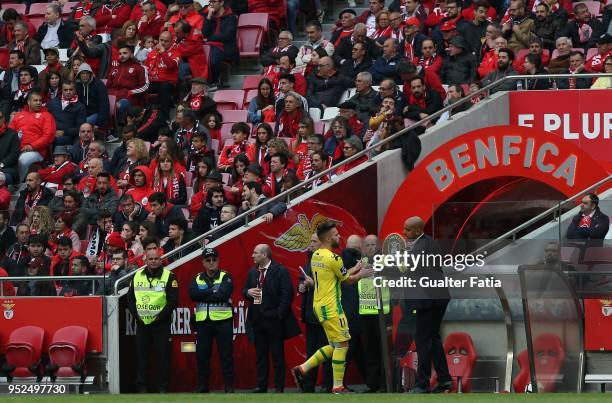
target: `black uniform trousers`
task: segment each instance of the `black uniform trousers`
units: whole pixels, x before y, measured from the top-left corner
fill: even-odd
[[[305,323],[306,339],[306,354],[309,359],[318,349],[329,344],[328,340],[322,327],[320,324],[315,324]],[[331,362],[330,360],[321,365],[322,369],[322,385],[323,389],[331,391],[333,384]],[[304,391],[310,393],[314,393],[318,375],[318,368],[314,368],[305,375]]]
[[[379,318],[377,314],[372,315],[361,315],[362,336],[362,340],[364,348],[365,370],[365,382],[369,389],[373,391],[378,391],[384,384],[383,357],[381,336],[380,331]],[[386,322],[389,315],[385,315]]]
[[[416,386],[421,388],[428,389],[432,362],[437,374],[439,384],[453,380],[450,376],[441,338],[440,333],[440,327],[448,304],[448,300],[433,300],[431,306],[423,309],[418,308],[416,316],[416,329],[415,340],[418,359],[418,365],[416,379]]]
[[[137,327],[136,337],[138,358],[137,363],[137,385],[138,389],[142,389],[146,388],[147,384],[149,365],[149,357],[155,354],[157,365],[157,384],[160,391],[167,391],[169,382],[170,356],[171,347],[170,338],[170,324],[168,320],[163,322],[146,325],[139,323]]]
[[[169,115],[173,100],[174,93],[176,92],[176,87],[172,83],[168,82],[149,82],[149,92],[158,95],[158,103],[161,109],[168,115]]]
[[[282,323],[267,323],[265,324],[253,324],[256,355],[257,383],[257,388],[266,392],[268,385],[269,367],[270,355],[274,369],[274,379],[275,389],[278,393],[284,391],[286,366],[284,352],[284,333]]]
[[[233,320],[229,319],[218,321],[213,321],[208,319],[204,321],[196,322],[197,340],[196,350],[198,370],[198,377],[199,385],[208,389],[210,374],[210,364],[212,352],[213,341],[216,341],[217,347],[221,365],[225,388],[233,388],[234,373],[233,356]]]

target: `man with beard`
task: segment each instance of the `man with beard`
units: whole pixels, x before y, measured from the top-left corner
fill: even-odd
[[[0,258],[3,258],[9,246],[16,242],[17,238],[14,230],[9,224],[9,216],[8,211],[0,211]]]
[[[605,31],[605,29],[603,25],[596,17],[592,16],[587,7],[584,3],[574,3],[574,11],[575,17],[574,21],[570,22],[567,27],[567,34],[572,40],[574,47],[578,47],[582,48],[586,51],[590,48],[594,48],[597,40]]]
[[[580,208],[580,212],[574,216],[567,230],[567,239],[574,240],[580,240],[585,242],[587,246],[601,246],[609,228],[609,218],[599,209],[599,197],[594,193],[590,193],[583,197]]]
[[[17,269],[26,265],[30,258],[28,246],[28,242],[30,235],[29,227],[25,224],[18,224],[15,229],[16,241],[10,245],[6,251],[6,253],[2,260],[1,266],[5,268],[10,276],[15,276],[19,275]]]
[[[514,59],[514,54],[510,48],[502,48],[498,50],[498,68],[484,77],[482,81],[482,85],[485,86],[497,81],[507,76],[519,74],[512,68],[512,63]],[[513,81],[506,81],[506,82],[496,87],[489,92],[494,93],[500,91],[508,91],[516,89],[516,83]]]
[[[426,87],[423,78],[416,76],[410,82],[412,96],[411,94],[408,105],[404,110],[404,116],[409,119],[416,121],[424,119],[442,109],[443,105],[442,101],[438,93],[431,89]],[[430,122],[414,130],[419,134],[425,131],[425,129],[435,123],[435,119],[433,122]]]
[[[41,185],[41,176],[36,172],[32,172],[27,175],[25,180],[26,188],[22,191],[21,191],[11,218],[11,225],[15,225],[22,222],[33,208],[37,206],[47,206],[53,198],[53,195],[49,189]]]
[[[105,210],[109,211],[113,213],[117,210],[118,203],[118,199],[113,188],[112,188],[110,180],[110,174],[102,172],[96,176],[96,185],[95,190],[84,200],[83,207],[79,210],[88,216],[92,219],[97,219],[98,212]]]

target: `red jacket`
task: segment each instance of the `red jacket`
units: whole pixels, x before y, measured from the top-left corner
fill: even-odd
[[[4,186],[0,186],[0,211],[3,210],[9,210],[9,208],[11,200],[11,193],[8,189],[8,187],[3,185]]]
[[[200,34],[195,34],[177,41],[176,51],[177,51],[181,58],[186,58],[191,70],[193,77],[208,79],[208,61],[206,55],[204,54],[203,41],[203,36]]]
[[[114,7],[108,4],[105,4],[96,11],[95,17],[97,30],[100,32],[110,33],[115,28],[121,28],[126,21],[130,19],[131,7],[127,4],[121,3]]]
[[[175,23],[181,19],[184,19],[192,28],[191,33],[192,35],[194,29],[201,31],[203,26],[204,21],[204,17],[196,11],[192,10],[187,16],[183,18],[180,14],[176,14],[172,16],[168,21],[172,24],[171,28],[172,28]],[[174,33],[173,29],[170,28],[170,32]]]
[[[441,56],[436,54],[430,58],[425,58],[424,56],[418,57],[415,56],[413,59],[413,65],[420,66],[425,69],[429,70],[437,75],[439,75],[442,66],[443,60]]]
[[[2,284],[3,292],[3,296],[14,296],[16,295],[16,291],[12,282],[10,281],[3,281]],[[0,277],[8,277],[8,274],[4,268],[0,267]]]
[[[272,21],[279,29],[282,25],[282,21],[286,19],[286,4],[284,0],[248,0],[248,13],[267,13]]]
[[[54,276],[55,274],[55,269],[57,265],[61,262],[59,255],[54,255],[51,260],[50,269],[50,276]],[[72,262],[74,258],[74,257],[82,255],[79,253],[73,250],[69,258],[69,263],[68,276],[72,275]]]
[[[612,55],[612,49],[604,55],[597,54],[588,60],[585,64],[585,69],[589,72],[604,72],[604,62],[608,56]]]
[[[239,154],[246,154],[247,150],[247,146],[246,141],[239,144],[235,144],[224,146],[220,153],[219,152],[218,166],[232,166],[234,162],[235,157]]]
[[[141,40],[146,36],[151,36],[157,40],[162,30],[163,26],[165,22],[162,14],[158,11],[155,16],[151,20],[145,21],[140,21],[140,17],[137,19],[132,19],[132,21],[137,21],[138,29],[138,35]],[[136,8],[133,9],[136,10]]]
[[[58,184],[62,183],[63,176],[72,173],[77,169],[77,165],[69,161],[67,161],[58,167],[52,165],[46,168],[39,170],[38,172],[41,176],[42,181],[60,185]]]
[[[55,139],[56,126],[54,117],[43,107],[40,112],[32,112],[26,107],[23,111],[16,113],[9,126],[17,132],[22,131],[21,146],[21,150],[25,145],[30,145],[33,149],[41,154],[45,159],[49,147]]]
[[[441,96],[441,100],[446,98],[446,92],[444,88],[441,83],[439,76],[427,68],[421,76],[424,78],[425,86],[437,92]],[[403,91],[406,95],[410,97],[411,93],[409,82],[405,82],[403,85]]]
[[[134,201],[142,206],[148,211],[150,210],[148,199],[153,192],[152,185],[152,173],[149,167],[142,165],[135,167],[130,176],[129,184],[130,188],[126,193],[132,195],[134,199]],[[140,171],[144,173],[145,177],[145,182],[144,186],[140,187],[135,187],[133,177],[135,171]]]
[[[180,56],[174,45],[168,50],[162,53],[156,48],[148,54],[147,58],[144,63],[148,70],[149,78],[150,82],[170,82],[174,84],[178,81],[178,68],[180,61]]]
[[[512,66],[516,72],[520,74],[524,74],[524,66],[525,56],[521,56],[523,57],[517,58],[515,59],[512,65]],[[548,66],[548,65],[550,61],[550,56],[548,52],[544,52],[541,54],[541,58],[542,66],[544,67]],[[495,67],[496,69],[497,67],[497,63]],[[585,64],[586,68],[587,64]]]
[[[143,15],[142,3],[149,2],[148,0],[146,1],[142,1],[135,5],[132,9],[129,19],[136,22],[140,20]],[[165,15],[167,11],[167,8],[165,4],[159,0],[154,0],[154,3],[159,14],[161,14],[163,20],[163,15]],[[159,36],[159,31],[157,33]]]
[[[343,165],[339,167],[336,171],[336,175],[339,175],[367,161],[367,156],[363,156],[349,163]]]
[[[149,81],[147,71],[143,66],[134,59],[121,63],[116,66],[112,67],[108,76],[107,88],[110,95],[115,95],[118,99],[128,99],[133,104],[142,105],[141,100],[144,94],[147,90],[149,86]]]

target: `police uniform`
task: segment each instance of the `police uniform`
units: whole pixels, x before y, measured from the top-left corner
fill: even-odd
[[[137,320],[136,344],[137,350],[137,383],[138,391],[142,392],[146,391],[147,377],[150,356],[155,354],[158,367],[158,376],[157,383],[160,392],[166,392],[169,381],[170,355],[170,324],[173,311],[177,305],[178,299],[178,282],[174,273],[161,267],[154,274],[150,273],[148,267],[137,271],[131,283],[128,295],[128,304],[131,312]],[[155,347],[150,351],[151,343]]]
[[[195,276],[191,283],[189,290],[191,299],[196,303],[195,326],[197,333],[197,344],[196,349],[199,386],[197,392],[209,392],[210,363],[213,343],[215,339],[220,359],[226,392],[233,392],[233,380],[234,376],[233,359],[233,316],[231,295],[233,291],[233,284],[230,274],[222,270],[218,270],[214,277],[209,277],[206,272],[202,272]],[[211,248],[205,248],[202,255],[204,259],[210,257],[218,258],[218,252]]]

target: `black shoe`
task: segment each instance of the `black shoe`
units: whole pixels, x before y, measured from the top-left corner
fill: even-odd
[[[454,390],[454,385],[452,381],[448,381],[448,382],[440,383],[430,392],[432,393],[450,393]]]
[[[300,390],[301,392],[305,392],[304,381],[305,381],[304,376],[304,374],[299,366],[295,366],[297,367],[291,368],[290,372],[293,377],[296,384]]]
[[[420,387],[417,386],[410,390],[409,393],[414,394],[427,394],[431,392],[429,391],[431,390]]]
[[[275,389],[275,392],[273,393],[284,393],[284,389]]]
[[[203,386],[199,386],[198,388],[194,390],[194,393],[209,393],[210,391],[208,387]]]
[[[255,388],[257,389],[254,389],[252,393],[267,393],[267,390],[265,389],[259,388]]]

